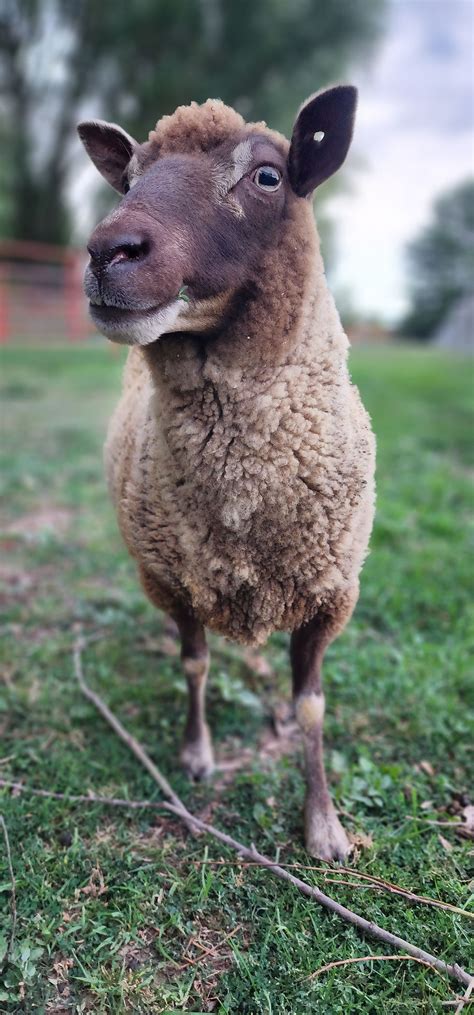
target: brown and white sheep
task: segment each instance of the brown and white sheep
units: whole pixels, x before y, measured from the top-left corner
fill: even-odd
[[[111,422],[106,447],[107,474],[123,538],[138,567],[149,600],[175,618],[181,635],[183,664],[190,692],[182,760],[193,777],[212,772],[213,754],[205,713],[205,687],[209,664],[205,627],[245,644],[262,644],[274,630],[291,631],[291,659],[296,717],[303,735],[307,777],[305,816],[307,849],[323,859],[343,857],[349,844],[329,796],[322,755],[324,703],[320,672],[324,651],[349,620],[358,597],[358,577],[367,549],[374,509],[374,441],[368,418],[347,370],[348,344],[325,279],[311,203],[312,190],[342,165],[351,140],[356,100],[355,88],[341,85],[310,98],[298,114],[290,142],[261,123],[246,123],[238,113],[218,101],[179,107],[172,116],[163,117],[142,145],[115,125],[93,120],[78,126],[82,142],[99,171],[125,197],[91,235],[85,285],[95,325],[110,339],[132,345],[125,370],[123,394]]]

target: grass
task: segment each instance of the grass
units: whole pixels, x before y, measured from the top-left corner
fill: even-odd
[[[256,658],[214,637],[209,703],[218,756],[242,759],[241,768],[204,786],[189,786],[175,763],[185,701],[183,677],[160,618],[140,592],[131,563],[119,539],[102,477],[101,450],[107,418],[117,397],[123,355],[96,345],[42,350],[5,349],[2,368],[3,540],[3,679],[0,683],[0,775],[49,790],[158,799],[156,787],[79,693],[72,675],[71,646],[75,624],[96,637],[84,656],[86,676],[148,750],[195,812],[286,862],[309,863],[302,844],[303,784],[300,753],[289,736],[280,743],[270,733],[269,716],[289,694],[286,636],[276,636]],[[18,917],[15,948],[0,987],[0,1012],[97,1013],[217,1012],[221,1015],[307,1015],[311,1013],[442,1012],[459,992],[454,983],[413,962],[380,962],[336,968],[313,980],[307,977],[328,961],[385,951],[261,870],[237,865],[236,857],[210,840],[189,838],[178,822],[149,811],[106,810],[96,805],[74,805],[0,790],[0,802],[10,836],[16,881]],[[326,753],[335,801],[354,816],[345,825],[373,839],[354,862],[360,869],[461,907],[472,905],[474,886],[467,871],[471,842],[425,820],[447,820],[466,805],[472,761],[472,686],[470,676],[472,565],[468,540],[472,501],[472,374],[469,364],[432,351],[394,348],[353,352],[351,365],[378,434],[378,513],[371,554],[364,570],[360,603],[350,627],[329,652],[326,667]],[[462,916],[354,886],[327,883],[327,890],[363,915],[451,961],[469,966],[469,921]],[[0,845],[0,944],[9,937],[11,883]],[[317,871],[307,871],[310,882],[326,885]]]

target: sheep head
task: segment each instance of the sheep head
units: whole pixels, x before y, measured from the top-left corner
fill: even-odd
[[[352,86],[337,86],[311,97],[298,112],[290,142],[261,123],[246,124],[238,113],[216,100],[179,108],[171,117],[163,117],[144,144],[139,144],[119,126],[101,121],[82,122],[77,129],[84,147],[102,176],[123,196],[120,204],[94,229],[88,245],[91,260],[86,270],[85,287],[94,324],[110,339],[124,343],[146,345],[171,332],[208,333],[219,329],[261,276],[291,218],[293,203],[308,200],[314,189],[336,171],[344,160],[351,141],[357,94]]]

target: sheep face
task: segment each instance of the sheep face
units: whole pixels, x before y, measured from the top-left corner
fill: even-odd
[[[107,337],[118,342],[146,345],[171,332],[205,333],[219,329],[251,291],[268,254],[278,256],[279,239],[284,232],[294,203],[306,199],[316,186],[336,170],[345,157],[351,138],[356,96],[354,88],[339,86],[312,98],[302,108],[295,123],[291,143],[262,124],[246,124],[239,115],[221,103],[209,101],[202,106],[180,107],[172,117],[164,117],[145,144],[139,145],[118,126],[95,120],[78,126],[81,141],[100,172],[123,197],[118,207],[97,226],[89,241],[90,262],[86,270],[85,287],[93,322]]]

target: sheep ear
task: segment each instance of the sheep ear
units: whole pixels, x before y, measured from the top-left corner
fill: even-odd
[[[288,159],[289,178],[293,189],[298,196],[305,197],[330,176],[341,166],[347,154],[352,137],[357,99],[357,89],[352,86],[340,85],[321,92],[309,98],[300,109],[294,126]]]
[[[137,146],[137,142],[118,125],[99,120],[81,122],[77,128],[80,139],[93,163],[101,174],[112,187],[120,193],[124,193],[123,180],[124,172]]]

